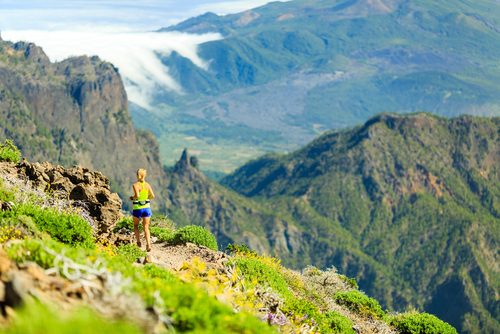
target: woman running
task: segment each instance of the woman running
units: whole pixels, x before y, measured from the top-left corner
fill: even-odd
[[[145,182],[146,173],[146,169],[139,169],[137,172],[137,182],[133,184],[133,189],[134,195],[129,198],[133,201],[133,209],[132,216],[133,214],[134,231],[138,247],[141,247],[140,235],[138,226],[142,218],[146,241],[146,250],[148,253],[151,249],[151,244],[149,226],[152,213],[150,206],[150,200],[155,197],[152,189],[149,183]]]

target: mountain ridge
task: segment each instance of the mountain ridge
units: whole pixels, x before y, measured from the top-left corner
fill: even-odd
[[[493,332],[498,328],[498,301],[494,300],[499,290],[498,269],[490,264],[499,262],[497,257],[500,211],[500,161],[499,138],[500,118],[465,116],[449,119],[422,113],[409,115],[383,114],[372,118],[362,126],[324,134],[302,149],[289,154],[272,154],[245,164],[221,182],[241,195],[233,193],[203,178],[195,168],[188,166],[193,183],[187,178],[177,181],[170,189],[177,199],[174,210],[169,204],[173,219],[180,222],[184,219],[210,228],[222,244],[243,242],[261,251],[279,256],[285,264],[297,268],[309,263],[322,268],[335,267],[348,276],[356,277],[362,289],[377,297],[386,308],[402,309],[411,306],[431,311],[451,323],[464,333]],[[240,231],[252,231],[244,235]]]

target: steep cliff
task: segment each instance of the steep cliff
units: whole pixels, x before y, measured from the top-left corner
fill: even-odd
[[[31,160],[45,160],[64,165],[79,164],[89,168],[101,170],[110,177],[114,189],[124,196],[127,192],[136,169],[142,167],[148,169],[150,182],[159,189],[162,183],[163,172],[159,159],[157,143],[149,134],[136,132],[131,122],[128,110],[127,96],[118,71],[114,66],[95,57],[84,56],[72,58],[56,63],[51,63],[41,48],[31,43],[20,42],[16,43],[0,41],[0,137],[12,138],[22,151],[25,156]]]

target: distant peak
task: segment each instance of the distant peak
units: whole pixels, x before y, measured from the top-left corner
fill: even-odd
[[[368,120],[364,125],[365,128],[370,127],[376,124],[382,123],[386,124],[390,128],[394,128],[396,124],[415,125],[430,124],[440,118],[435,115],[429,113],[423,112],[417,112],[419,113],[406,114],[386,113],[382,113],[375,116]]]
[[[41,65],[47,65],[51,63],[48,57],[45,53],[42,48],[33,43],[29,42],[23,42],[18,42],[13,45],[13,48],[24,53],[24,57],[28,60],[32,61]]]
[[[200,18],[213,18],[218,17],[220,16],[212,12],[207,12],[203,14],[198,16]]]
[[[201,33],[214,32],[219,31],[219,26],[218,24],[221,19],[220,16],[212,12],[207,12],[203,14],[195,17],[190,18],[175,25],[162,28],[156,31],[158,32],[181,31],[191,33]]]
[[[181,157],[179,161],[181,163],[189,164],[189,153],[187,148],[184,148],[183,153],[182,151]]]
[[[174,167],[176,171],[184,171],[198,168],[198,158],[190,155],[188,150],[189,149],[185,148],[184,149],[179,160],[175,165],[175,167]]]

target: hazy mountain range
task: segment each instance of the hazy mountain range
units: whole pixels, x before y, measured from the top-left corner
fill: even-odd
[[[198,151],[203,170],[230,171],[249,158],[266,151],[281,151],[300,147],[324,130],[355,125],[380,112],[399,112],[428,111],[447,116],[465,113],[479,115],[500,115],[500,70],[498,63],[500,52],[500,4],[496,1],[448,1],[444,2],[388,0],[369,1],[363,0],[310,0],[304,1],[277,2],[238,14],[222,16],[209,13],[161,30],[197,33],[220,32],[224,39],[200,44],[198,55],[209,64],[208,70],[198,67],[188,59],[175,52],[161,59],[183,90],[184,94],[158,90],[155,100],[158,108],[153,111],[134,109],[132,115],[136,125],[152,130],[159,136],[163,159],[171,164],[179,155],[181,146],[191,147]]]

